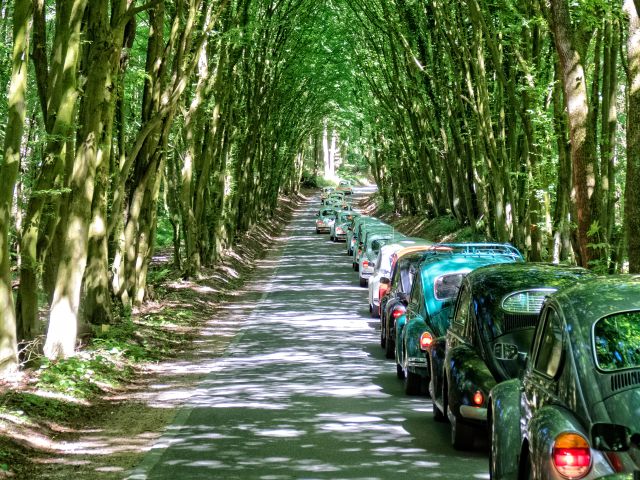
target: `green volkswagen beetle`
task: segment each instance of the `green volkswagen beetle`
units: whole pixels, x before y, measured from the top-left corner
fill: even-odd
[[[499,384],[490,391],[488,418],[490,432],[490,472],[493,479],[595,479],[608,475],[639,472],[640,465],[640,275],[599,278],[564,289],[548,297],[542,309],[533,342],[528,354],[522,379],[513,379]]]
[[[467,449],[472,447],[477,434],[486,432],[486,405],[489,391],[499,382],[521,376],[525,357],[531,344],[541,307],[546,296],[558,290],[595,277],[593,273],[583,268],[541,263],[513,263],[486,266],[476,269],[463,280],[445,339],[434,341],[428,350],[432,370],[429,388],[434,404],[434,417],[441,420],[447,415],[451,423],[451,444],[458,449]]]

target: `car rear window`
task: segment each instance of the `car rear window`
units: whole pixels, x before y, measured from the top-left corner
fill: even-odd
[[[437,278],[434,285],[435,298],[438,300],[442,300],[455,297],[457,294],[465,274],[459,273],[455,274],[444,275]]]
[[[600,369],[610,371],[640,367],[640,311],[631,311],[608,316],[597,321],[594,326],[594,351],[597,364]]]

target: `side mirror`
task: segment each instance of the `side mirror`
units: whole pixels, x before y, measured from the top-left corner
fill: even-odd
[[[501,360],[515,360],[519,358],[519,352],[517,346],[512,344],[504,343],[498,343],[494,345],[494,355],[496,359]]]
[[[631,430],[627,427],[623,425],[603,423],[594,423],[591,429],[592,444],[599,450],[616,452],[627,451],[630,447],[632,441],[631,434]]]

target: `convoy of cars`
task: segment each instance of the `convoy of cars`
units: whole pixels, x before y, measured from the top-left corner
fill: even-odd
[[[361,286],[368,287],[367,301],[372,318],[380,318],[380,343],[386,358],[395,360],[397,377],[403,380],[406,394],[426,394],[433,400],[433,419],[450,423],[451,443],[455,449],[472,449],[480,439],[489,445],[489,470],[491,479],[640,479],[640,275],[597,276],[593,272],[577,267],[526,262],[520,252],[509,244],[483,243],[432,243],[426,240],[406,237],[379,219],[357,213],[347,200],[326,203],[334,192],[323,191],[324,201],[315,224],[317,233],[328,231],[332,241],[344,241]]]

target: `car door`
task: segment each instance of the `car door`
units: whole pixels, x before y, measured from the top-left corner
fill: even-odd
[[[527,431],[523,432],[526,437],[536,432],[529,432],[529,426],[539,410],[548,404],[557,403],[558,385],[557,379],[561,376],[564,363],[566,341],[564,332],[562,316],[551,306],[547,306],[541,314],[541,319],[532,350],[532,357],[523,379],[523,392],[521,406]]]
[[[445,351],[439,353],[435,350],[432,355],[432,360],[435,372],[434,379],[434,391],[439,392],[442,387],[440,384],[443,378],[447,378],[447,384],[450,388],[458,383],[458,376],[460,364],[465,360],[467,350],[469,350],[469,342],[468,327],[472,311],[472,295],[470,285],[465,281],[460,289],[454,310],[450,325],[447,329],[446,334]],[[438,374],[438,368],[442,369],[442,374]]]

